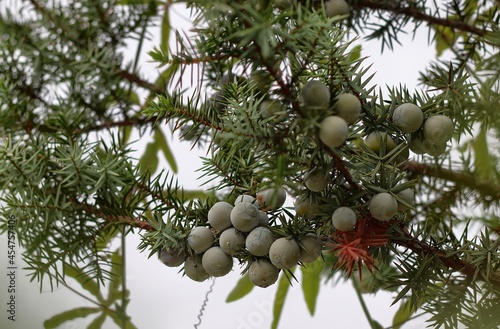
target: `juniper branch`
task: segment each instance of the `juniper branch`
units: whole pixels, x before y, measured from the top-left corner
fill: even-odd
[[[416,8],[407,7],[403,7],[399,1],[388,1],[366,0],[357,0],[353,1],[349,1],[353,8],[358,10],[366,8],[384,11],[398,15],[402,15],[413,18],[416,21],[420,21],[428,23],[430,25],[446,26],[457,30],[473,34],[481,37],[486,35],[490,31],[479,28],[473,25],[467,24],[463,20],[455,19],[441,18],[430,15]]]
[[[481,195],[490,197],[495,200],[500,200],[500,185],[489,182],[482,182],[472,175],[439,167],[433,167],[426,164],[410,161],[404,165],[403,170],[405,170],[411,174],[423,176],[433,177],[449,181],[454,183],[461,187],[466,187],[478,191]]]

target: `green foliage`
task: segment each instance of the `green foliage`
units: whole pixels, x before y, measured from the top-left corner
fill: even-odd
[[[207,215],[213,204],[221,199],[232,204],[240,194],[259,197],[256,193],[268,188],[284,188],[290,199],[306,198],[312,210],[306,217],[287,207],[266,210],[273,236],[299,240],[310,233],[320,236],[324,255],[311,265],[300,262],[302,291],[309,311],[313,315],[323,278],[352,278],[366,317],[373,329],[381,327],[364,304],[362,292],[388,291],[401,306],[394,316],[393,327],[398,329],[417,312],[424,312],[431,327],[440,328],[467,326],[497,327],[500,323],[495,307],[499,304],[500,268],[498,206],[500,200],[498,138],[500,134],[500,14],[496,3],[489,1],[447,1],[432,5],[427,0],[395,1],[350,0],[350,16],[327,17],[322,0],[290,1],[286,7],[274,1],[187,0],[186,5],[193,11],[194,34],[189,37],[171,28],[170,1],[141,0],[113,1],[24,1],[18,14],[5,9],[0,16],[0,126],[3,138],[0,146],[1,232],[7,231],[7,219],[14,214],[30,278],[53,288],[74,278],[96,306],[65,311],[44,322],[46,328],[54,328],[70,320],[96,314],[88,328],[98,328],[109,318],[122,328],[134,328],[126,310],[129,299],[122,253],[110,250],[111,243],[119,238],[123,249],[126,234],[142,234],[138,248],[150,257],[164,251],[194,257],[185,240],[193,226],[208,226]],[[403,32],[420,32],[426,26],[437,57],[421,73],[418,91],[401,86],[375,87],[364,39],[379,39],[382,51],[395,50]],[[392,122],[392,112],[403,103],[417,104],[426,119],[439,114],[450,117],[454,125],[453,139],[440,151],[417,152],[412,142],[425,140],[425,126],[408,136]],[[318,133],[324,118],[340,114],[333,104],[336,96],[351,93],[362,103],[360,119],[350,126],[346,142],[332,149],[322,143]],[[202,190],[184,190],[173,176],[179,169],[166,134],[177,131],[183,140],[208,149],[197,174]],[[387,222],[378,221],[370,214],[370,198],[384,191],[405,207]],[[148,54],[162,69],[156,77],[143,78],[138,65],[144,42],[153,26],[159,26],[159,39]],[[313,79],[325,84],[331,96],[327,107],[308,107],[301,99],[302,86]],[[331,213],[340,206],[350,206],[357,214],[356,230],[344,232],[332,228]],[[272,328],[277,328],[294,271],[283,271],[277,285]],[[325,189],[317,192],[306,189],[303,175],[319,168],[329,172]],[[228,303],[250,294],[253,284],[245,274],[228,297]],[[242,264],[249,264],[257,258],[245,249],[233,256]],[[264,114],[262,105],[273,101],[281,106],[277,114]],[[375,148],[364,139],[374,131],[384,136]],[[400,193],[408,189],[415,191],[416,199],[407,201]],[[198,69],[198,76],[186,86],[191,69]],[[146,146],[139,153],[134,133]],[[124,48],[130,40],[138,41],[134,50]],[[170,169],[159,168],[161,153]],[[107,297],[100,294],[103,285],[110,287]],[[127,63],[124,52],[134,54]]]

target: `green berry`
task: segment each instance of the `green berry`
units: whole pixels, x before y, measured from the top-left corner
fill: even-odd
[[[408,204],[407,206],[406,204],[399,202],[398,203],[398,211],[404,211],[410,208],[408,205],[411,205],[413,204],[414,198],[414,193],[412,189],[408,188],[396,194],[398,197]]]
[[[424,124],[423,134],[426,140],[435,145],[444,144],[452,138],[454,131],[454,126],[452,120],[448,117],[444,115],[437,115],[427,119]]]
[[[318,209],[319,205],[312,200],[311,198],[304,195],[300,195],[296,200],[294,204],[295,211],[298,216],[301,216],[309,220],[310,220],[314,219],[317,215],[318,213]]]
[[[256,286],[260,287],[265,288],[273,284],[277,281],[279,274],[280,270],[271,263],[271,262],[264,258],[253,261],[248,270],[249,276],[250,281]]]
[[[271,263],[275,266],[280,269],[290,269],[296,265],[299,260],[300,256],[300,248],[295,240],[283,237],[278,239],[274,241],[270,248],[269,252],[269,256]]]
[[[208,213],[208,221],[212,227],[219,231],[222,231],[228,228],[232,225],[231,222],[230,216],[233,206],[227,202],[221,201],[215,203],[210,209]]]
[[[254,70],[250,75],[250,77],[249,82],[251,87],[255,88],[258,92],[262,94],[262,95],[267,93],[272,85],[273,79],[269,72],[265,70]]]
[[[356,214],[351,208],[347,207],[340,207],[335,210],[332,215],[332,225],[338,230],[344,231],[348,231],[354,229],[356,222]]]
[[[231,271],[233,264],[233,260],[231,256],[224,252],[222,248],[217,246],[209,248],[203,255],[202,260],[202,265],[205,270],[208,274],[212,276],[217,277],[223,276],[227,274]]]
[[[272,123],[278,123],[283,121],[287,118],[287,114],[286,110],[280,102],[276,100],[264,100],[259,106],[260,115],[264,119],[272,118]]]
[[[245,244],[247,249],[252,255],[257,256],[264,256],[268,254],[270,247],[275,240],[271,232],[268,228],[262,227],[257,227],[251,231],[246,238]]]
[[[348,126],[345,120],[338,116],[328,116],[321,122],[320,127],[319,137],[322,142],[327,146],[331,148],[336,148],[341,146],[346,140],[348,136]]]
[[[374,195],[370,201],[369,209],[372,216],[376,219],[382,221],[388,221],[397,214],[398,208],[397,201],[391,194],[384,192]]]
[[[227,229],[222,232],[219,238],[219,244],[223,251],[229,255],[233,256],[239,253],[244,249],[245,245],[245,235],[241,232],[237,230],[233,227]]]
[[[198,254],[202,253],[211,247],[214,241],[214,237],[211,231],[208,227],[200,226],[193,228],[189,234],[187,240],[188,245],[194,252]]]
[[[302,101],[305,106],[319,108],[328,108],[330,100],[330,92],[327,86],[323,82],[316,80],[309,80],[304,86],[301,93]]]
[[[393,138],[385,132],[374,131],[369,134],[369,135],[365,137],[364,141],[365,145],[369,147],[372,151],[378,154],[380,152],[381,146],[384,142],[385,140],[385,146],[386,146],[385,150],[386,152],[384,153],[388,153],[396,147],[396,145]]]
[[[396,126],[404,133],[412,133],[418,130],[421,126],[423,122],[424,117],[421,109],[417,105],[410,103],[405,103],[395,108],[393,115],[393,121]]]
[[[337,96],[336,101],[333,108],[337,111],[337,115],[345,120],[349,124],[353,124],[358,121],[361,114],[362,105],[359,99],[355,95],[346,93],[341,95]]]
[[[329,179],[330,175],[329,171],[321,168],[322,169],[316,169],[309,172],[305,174],[304,178],[305,186],[311,191],[315,192],[319,192],[325,189],[328,184]]]
[[[328,0],[325,4],[325,8],[326,16],[328,17],[332,17],[340,15],[346,15],[350,13],[350,9],[348,3],[344,0]]]

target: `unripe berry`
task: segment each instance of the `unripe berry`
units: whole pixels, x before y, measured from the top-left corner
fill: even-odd
[[[302,99],[305,106],[315,107],[328,108],[330,100],[330,92],[328,88],[325,84],[320,81],[316,80],[309,80],[304,86],[301,93]]]
[[[227,274],[231,271],[233,265],[233,261],[232,257],[224,252],[221,247],[215,246],[209,249],[203,254],[202,261],[202,265],[205,270],[208,274],[212,276],[217,277],[223,276]]]
[[[423,122],[424,117],[421,109],[417,105],[410,103],[405,103],[400,105],[394,110],[393,117],[393,123],[404,133],[412,133],[418,130],[421,126]]]
[[[316,217],[318,213],[318,204],[314,202],[308,197],[304,195],[300,195],[296,200],[294,204],[295,211],[298,216],[301,216],[309,220],[310,220]]]
[[[325,4],[325,8],[326,16],[329,17],[333,17],[339,15],[346,15],[350,13],[350,9],[348,3],[344,0],[328,0]]]
[[[422,136],[413,134],[414,135],[409,135],[409,147],[412,152],[416,154],[424,154],[428,152],[431,148],[431,143],[424,138]]]
[[[202,264],[201,260],[197,257],[193,258],[192,257],[188,257],[185,262],[184,267],[184,273],[191,279],[195,281],[200,282],[205,281],[209,276],[209,275],[205,270],[202,265]]]
[[[326,170],[322,168],[321,169],[313,170],[305,174],[304,178],[305,184],[306,187],[311,191],[315,192],[319,192],[325,189],[328,184],[329,179],[330,177],[330,173]]]
[[[277,281],[279,274],[280,270],[271,263],[271,262],[264,258],[254,260],[250,266],[248,272],[250,281],[255,285],[259,287],[265,288],[273,284]]]
[[[385,141],[386,149],[386,153],[388,153],[396,147],[396,145],[392,137],[385,132],[373,131],[365,138],[364,143],[374,152],[378,154],[380,151],[382,143]]]
[[[275,266],[280,269],[290,269],[296,265],[299,260],[300,256],[300,248],[298,244],[292,239],[287,238],[283,237],[278,239],[274,241],[270,248],[269,252],[269,256],[271,263]]]
[[[388,221],[397,214],[398,208],[397,201],[391,194],[384,192],[374,195],[370,201],[369,209],[372,216],[376,219],[382,221]]]
[[[205,251],[212,246],[214,241],[214,237],[210,229],[206,227],[202,226],[198,226],[193,228],[189,234],[187,240],[189,246],[195,253],[199,254]]]
[[[429,148],[426,153],[432,156],[439,156],[445,152],[446,150],[447,144],[445,143],[441,143],[443,144],[431,144],[430,143]]]
[[[160,251],[159,258],[163,264],[164,263],[167,267],[176,267],[182,264],[185,260],[187,256],[185,252],[181,249],[180,250],[168,249],[163,249]]]
[[[252,72],[251,71],[249,82],[251,87],[256,89],[261,95],[265,94],[269,91],[271,84],[272,86],[273,79],[269,72],[265,70],[256,70]]]
[[[359,119],[361,112],[362,105],[359,99],[355,95],[346,93],[347,94],[342,94],[337,97],[334,107],[337,112],[337,115],[345,120],[349,124],[354,124]]]
[[[260,207],[263,211],[267,211],[271,210],[273,211],[279,209],[284,203],[286,199],[286,191],[281,187],[277,188],[271,188],[260,191],[256,193],[256,198]]]
[[[300,249],[301,247],[299,261],[303,263],[311,263],[320,257],[323,249],[323,244],[321,240],[317,235],[312,233],[308,233],[303,237],[299,240]]]
[[[259,225],[259,210],[257,206],[251,203],[246,202],[242,202],[235,205],[231,212],[231,222],[233,226],[237,229],[242,232],[248,232]]]
[[[454,127],[453,123],[451,119],[444,115],[437,115],[427,119],[424,124],[423,132],[426,140],[435,145],[440,144],[444,144],[452,138],[454,131]]]
[[[219,244],[223,251],[229,255],[235,255],[239,253],[244,249],[245,243],[245,235],[241,232],[237,230],[233,227],[227,229],[222,232],[219,238]]]
[[[259,106],[259,110],[262,118],[267,119],[273,117],[271,121],[275,123],[281,122],[287,118],[287,113],[280,101],[274,100],[264,100]]]
[[[397,192],[397,196],[407,203],[407,204],[412,205],[414,200],[414,193],[412,189],[408,188],[404,190],[403,190],[398,193]],[[404,211],[410,208],[406,205],[400,202],[398,202],[398,211]]]
[[[272,235],[271,231],[267,228],[263,227],[257,227],[251,231],[247,236],[245,244],[247,249],[252,255],[257,256],[264,256],[268,254],[270,247],[275,240],[275,239]]]
[[[208,213],[208,221],[212,227],[219,231],[225,230],[231,226],[231,221],[230,216],[233,206],[226,202],[222,201],[220,202],[216,202],[211,208]]]
[[[345,120],[337,116],[328,116],[321,122],[320,127],[319,137],[322,142],[327,146],[331,148],[336,148],[341,146],[346,140],[348,136],[348,126]]]
[[[354,229],[356,222],[356,214],[351,208],[347,207],[338,207],[332,215],[332,225],[338,230],[344,231],[348,231]]]

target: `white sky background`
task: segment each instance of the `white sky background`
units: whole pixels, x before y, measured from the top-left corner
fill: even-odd
[[[198,321],[197,315],[212,280],[201,283],[194,282],[178,273],[180,268],[168,268],[154,258],[148,259],[136,250],[141,238],[136,234],[127,237],[127,283],[131,293],[131,301],[127,310],[137,328],[193,328]],[[315,317],[310,316],[303,298],[300,280],[289,290],[279,328],[315,327],[320,328],[370,328],[350,283],[335,285],[331,282],[321,287]],[[272,306],[277,285],[264,289],[256,287],[249,295],[238,301],[227,304],[224,300],[239,278],[239,267],[236,263],[230,275],[217,279],[205,310],[202,323],[198,328],[237,329],[269,328],[272,320]],[[43,321],[60,312],[79,306],[93,306],[65,288],[40,294],[37,282],[31,283],[22,271],[17,272],[17,320],[15,324],[6,320],[7,289],[6,284],[7,240],[4,234],[0,239],[0,306],[0,328],[42,328]],[[411,34],[400,37],[403,46],[395,46],[394,52],[387,50],[380,55],[380,41],[359,41],[363,45],[362,56],[370,56],[365,62],[366,66],[373,63],[372,72],[378,72],[372,81],[383,89],[387,86],[405,85],[411,90],[416,87],[419,74],[435,56],[435,49],[427,44],[427,28],[422,28],[413,41]],[[199,188],[195,171],[202,164],[198,157],[205,155],[205,151],[195,147],[192,151],[190,142],[179,142],[177,136],[171,136],[171,146],[179,166],[178,180],[186,188]],[[373,318],[385,326],[391,325],[393,315],[398,306],[390,307],[392,296],[381,291],[376,297],[364,295]],[[146,53],[159,43],[159,32],[154,39],[144,45],[141,66],[141,75],[151,81],[157,77],[158,71]],[[189,28],[186,18],[190,13],[177,5],[171,13],[171,23],[173,27]],[[66,329],[84,329],[88,321],[76,320],[60,327]],[[403,326],[407,329],[423,327],[422,320],[417,320]],[[104,328],[116,328],[112,321],[107,321]],[[22,259],[18,250],[18,263]]]

